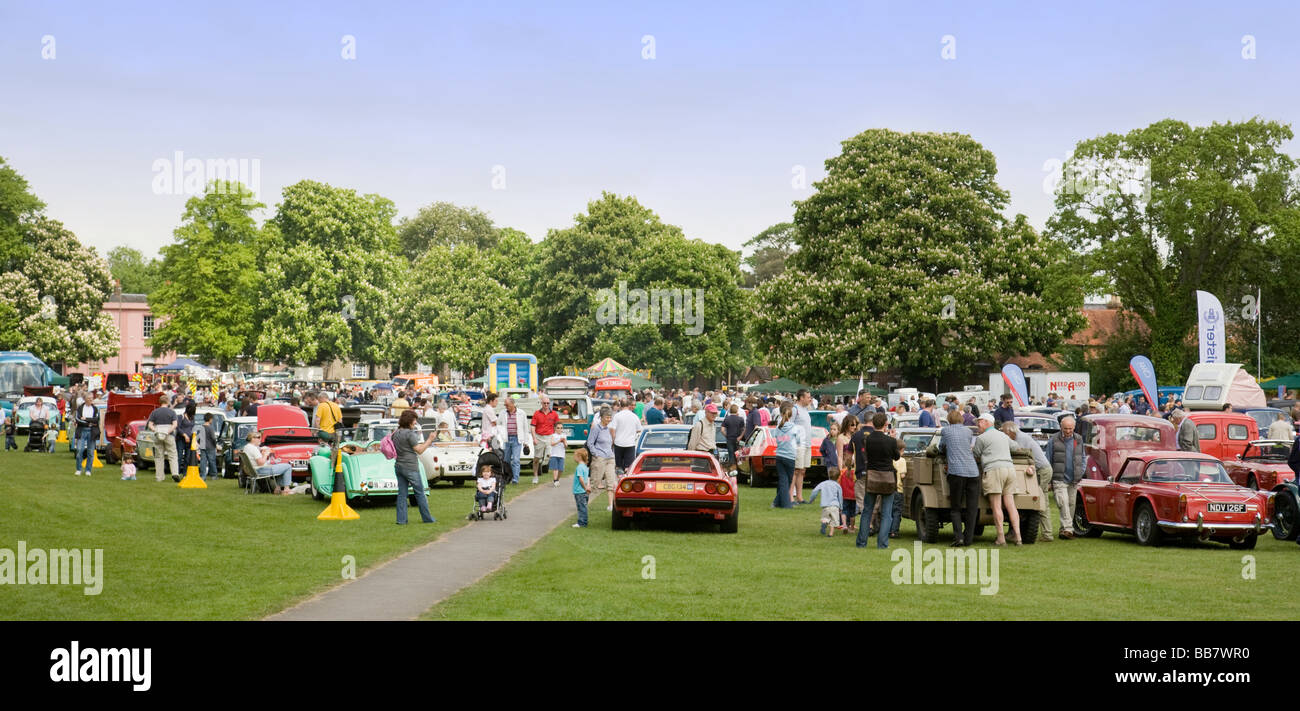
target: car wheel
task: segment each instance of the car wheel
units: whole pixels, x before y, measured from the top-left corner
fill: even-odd
[[[1102,536],[1102,530],[1098,527],[1092,526],[1087,519],[1083,498],[1080,494],[1076,499],[1075,512],[1072,524],[1075,534],[1082,537],[1096,538]]]
[[[1229,539],[1228,544],[1229,548],[1235,550],[1253,550],[1256,546],[1258,537],[1257,534],[1251,533],[1243,541],[1239,542]]]
[[[612,530],[626,530],[630,528],[630,519],[624,516],[616,509],[612,512],[611,519],[611,524]]]
[[[1159,528],[1155,514],[1150,505],[1145,502],[1140,502],[1137,507],[1134,518],[1134,531],[1139,544],[1147,546],[1158,546],[1163,540],[1163,533]]]
[[[455,479],[457,480],[453,480],[453,486],[459,487],[464,485],[466,480],[462,479]]]
[[[930,518],[929,511],[925,508],[922,496],[919,491],[914,494],[912,501],[912,510],[918,538],[922,543],[933,543],[935,540],[930,532]],[[869,525],[871,512],[862,512],[864,515],[865,525]],[[933,535],[937,536],[937,524]]]
[[[1300,526],[1300,504],[1290,489],[1283,489],[1276,494],[1275,501],[1275,518],[1272,533],[1277,540],[1290,541],[1296,539]]]
[[[720,533],[736,533],[738,529],[739,502],[737,499],[735,510],[724,518],[720,523]]]
[[[1037,541],[1041,520],[1042,512],[1034,510],[1019,510],[1021,540],[1024,545],[1032,545]]]

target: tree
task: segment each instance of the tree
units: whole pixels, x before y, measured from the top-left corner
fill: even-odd
[[[794,224],[787,222],[773,225],[743,244],[754,251],[742,261],[749,270],[748,276],[751,277],[750,287],[759,284],[779,275],[784,271],[786,261],[795,249]]]
[[[842,153],[826,162],[827,174],[810,197],[795,206],[795,250],[782,274],[760,286],[750,334],[780,373],[816,383],[873,369],[899,369],[909,377],[936,377],[1005,355],[1051,351],[1086,322],[1078,312],[1083,296],[1076,282],[1054,283],[1049,277],[1062,271],[1058,263],[1064,250],[1032,229],[1022,215],[1009,222],[1001,215],[1009,197],[995,182],[996,167],[993,155],[969,137],[957,134],[901,133],[875,128],[844,141]]]
[[[396,278],[401,261],[393,221],[397,211],[391,201],[377,195],[359,195],[355,191],[306,180],[285,188],[277,213],[264,228],[259,244],[259,260],[263,267],[256,321],[262,327],[255,346],[258,359],[308,363],[322,363],[341,358],[372,364],[389,360],[381,336],[392,313],[390,289]]]
[[[0,274],[0,337],[6,338],[0,349],[27,350],[48,363],[77,363],[108,358],[119,351],[119,333],[112,317],[101,310],[111,291],[111,279],[106,263],[91,249],[80,244],[75,235],[58,222],[42,216],[25,225],[24,238],[29,248],[17,269]]]
[[[581,365],[605,357],[614,357],[634,367],[646,367],[666,375],[716,375],[738,367],[746,356],[740,283],[739,253],[685,237],[677,226],[664,224],[654,212],[640,205],[634,198],[605,194],[588,204],[587,214],[576,215],[574,227],[552,231],[541,245],[541,254],[528,284],[532,314],[527,323],[534,351],[547,371],[555,372],[567,365]],[[623,302],[623,296],[639,289],[653,297],[652,289],[677,290],[683,307],[680,313],[638,311],[636,304]],[[606,307],[615,300],[613,313]]]
[[[160,271],[170,276],[152,294],[150,301],[153,311],[167,316],[167,320],[155,330],[150,341],[154,355],[169,351],[199,355],[226,368],[239,357],[252,352],[255,332],[253,316],[258,297],[259,280],[255,253],[259,231],[251,212],[265,206],[250,200],[252,193],[239,183],[218,184],[214,181],[202,196],[189,198],[180,226],[174,231],[175,243],[163,248],[163,260]]]
[[[107,262],[112,277],[119,282],[122,292],[127,293],[151,294],[162,280],[162,263],[156,259],[147,260],[139,250],[124,246],[118,246],[108,251]]]
[[[0,155],[0,272],[16,270],[28,253],[28,249],[24,242],[25,229],[43,212],[45,205],[29,190],[27,181],[7,164],[4,158]]]
[[[1269,300],[1277,310],[1265,323],[1270,333],[1268,342],[1295,354],[1298,348],[1293,337],[1297,322],[1290,307],[1296,282],[1298,219],[1295,162],[1278,149],[1293,136],[1290,126],[1254,119],[1245,122],[1196,127],[1170,119],[1122,135],[1109,134],[1079,142],[1067,163],[1048,230],[1086,256],[1093,269],[1105,274],[1110,290],[1150,328],[1149,354],[1160,377],[1180,378],[1195,360],[1196,290],[1202,289],[1220,296],[1231,318],[1240,312],[1230,305],[1261,283],[1281,288]]]
[[[446,202],[437,202],[420,209],[415,217],[402,219],[398,226],[398,237],[402,253],[413,263],[433,246],[455,247],[463,244],[486,250],[495,246],[499,238],[498,230],[487,215],[476,207],[462,207]]]

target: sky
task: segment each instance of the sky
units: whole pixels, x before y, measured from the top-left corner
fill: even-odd
[[[1012,195],[1008,214],[1023,213],[1041,230],[1053,209],[1048,166],[1067,157],[1077,141],[1173,118],[1197,125],[1261,117],[1294,125],[1300,117],[1300,3],[1288,2],[868,2],[324,2],[120,3],[0,0],[0,153],[47,205],[47,212],[100,252],[125,244],[151,256],[171,240],[189,194],[159,178],[176,159],[243,161],[270,216],[284,186],[307,178],[390,198],[404,217],[438,200],[475,206],[536,240],[566,226],[604,191],[633,196],[691,237],[737,248],[771,224],[791,219],[796,201],[807,198],[842,141],[869,128],[967,133],[996,155],[999,184]]]

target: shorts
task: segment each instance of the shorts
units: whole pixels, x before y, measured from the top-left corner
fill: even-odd
[[[840,508],[836,506],[826,506],[821,509],[822,514],[821,523],[836,526],[840,525]]]
[[[846,499],[844,502],[844,507],[843,512],[848,521],[850,526],[852,526],[857,513],[856,501],[853,499]]]
[[[808,447],[797,449],[794,468],[797,469],[806,469],[810,466],[811,460],[811,448]]]
[[[617,485],[617,477],[615,471],[613,458],[599,457],[594,457],[591,466],[591,479],[590,484],[593,490],[599,488],[613,490]]]
[[[985,472],[982,476],[982,490],[985,495],[999,495],[1005,492],[1014,494],[1017,490],[1016,479],[1016,469],[1012,467],[996,467]]]
[[[622,447],[617,445],[613,445],[614,455],[614,464],[615,468],[625,471],[631,467],[635,457],[635,446]]]
[[[563,457],[551,457],[549,460],[549,465],[548,467],[551,473],[563,473],[565,464],[565,461]]]
[[[553,435],[547,434],[545,435],[533,432],[533,453],[535,458],[539,459],[547,457],[551,447],[550,439]]]

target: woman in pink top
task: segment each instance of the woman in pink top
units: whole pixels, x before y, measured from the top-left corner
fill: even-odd
[[[482,426],[480,439],[484,447],[491,448],[491,440],[495,434],[497,421],[497,414],[494,407],[499,395],[495,393],[488,393],[485,398],[485,404],[482,410]]]

